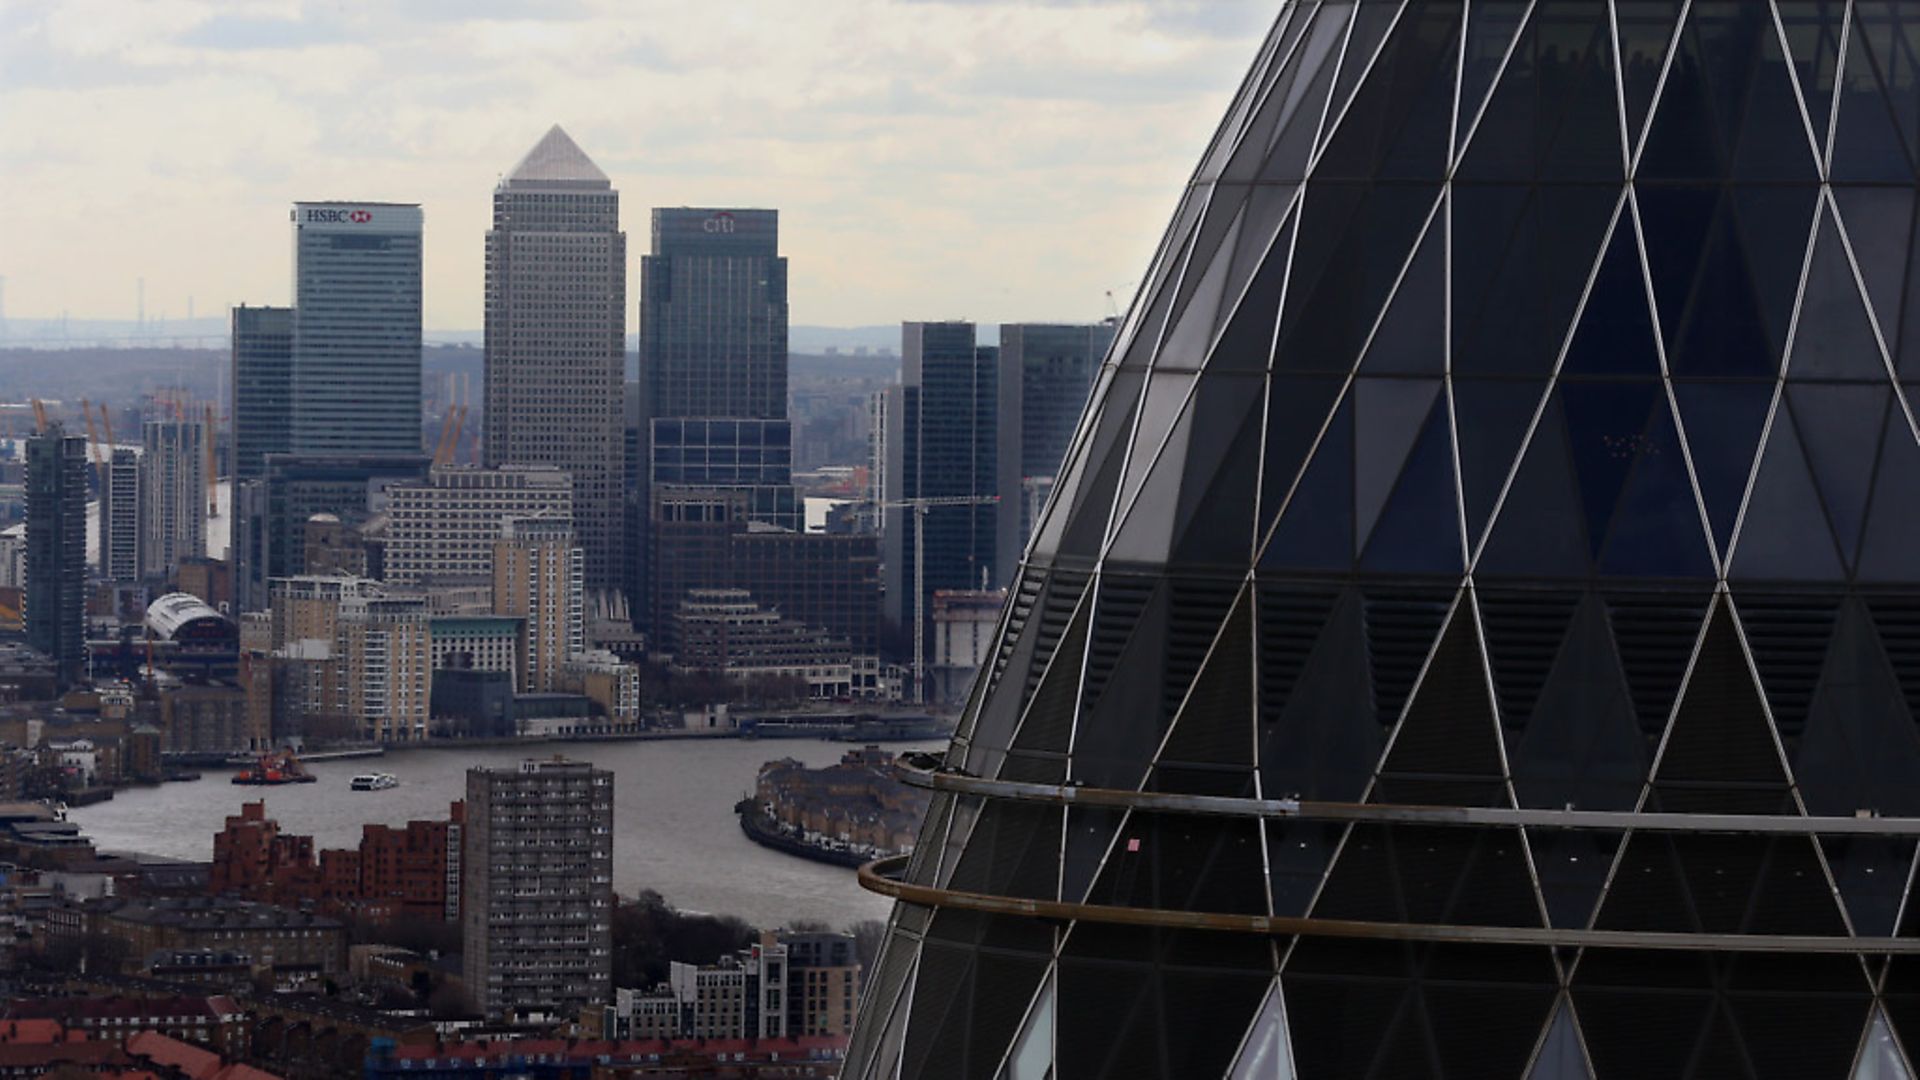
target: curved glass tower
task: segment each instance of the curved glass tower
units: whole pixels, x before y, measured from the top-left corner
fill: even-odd
[[[1004,614],[997,657],[981,676],[945,763],[913,778],[937,792],[916,855],[863,876],[899,901],[848,1064],[848,1077],[1514,1077],[1911,1077],[1920,1042],[1920,914],[1907,904],[1920,821],[1920,251],[1913,239],[1920,118],[1920,2],[1346,2],[1286,3],[1179,206],[1107,362]]]

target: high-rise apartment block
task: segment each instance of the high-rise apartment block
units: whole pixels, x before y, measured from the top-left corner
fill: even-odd
[[[493,605],[495,613],[523,618],[526,636],[523,692],[550,692],[559,688],[565,663],[585,650],[584,554],[577,545],[569,522],[563,518],[529,518],[507,521],[493,549]]]
[[[485,458],[489,465],[551,465],[572,476],[575,530],[584,553],[588,588],[623,587],[625,530],[623,481],[626,240],[619,227],[619,197],[604,174],[556,124],[494,190],[492,227],[486,238],[485,389]]]
[[[568,474],[550,466],[506,466],[495,468],[455,467],[434,468],[424,483],[399,483],[387,489],[388,528],[385,560],[386,582],[397,585],[487,579],[491,576],[495,543],[501,538],[503,523],[520,518],[544,517],[577,525],[575,490]]]
[[[267,454],[288,452],[292,449],[293,381],[293,309],[285,307],[240,307],[232,310],[231,345],[231,474],[235,483],[263,476]]]
[[[143,425],[143,451],[140,461],[140,534],[139,557],[142,577],[170,578],[184,559],[201,557],[205,554],[207,512],[206,441],[211,434],[203,421],[191,419],[150,420]]]
[[[80,680],[85,670],[87,443],[83,436],[68,436],[58,423],[27,440],[27,583],[24,615],[28,644],[53,660],[59,685],[68,686]]]
[[[496,1018],[532,1013],[571,1015],[608,1002],[612,995],[611,917],[614,900],[612,881],[614,783],[612,774],[585,763],[558,759],[524,762],[517,768],[475,768],[468,771],[462,909],[465,979],[484,1014]]]
[[[232,518],[233,542],[230,550],[237,605],[241,611],[260,611],[267,605],[270,580],[306,572],[305,546],[308,524],[316,514],[332,515],[349,527],[365,522],[370,514],[385,507],[386,491],[397,482],[418,482],[428,475],[430,458],[414,452],[389,455],[270,455],[260,479],[235,484]]]
[[[305,454],[418,453],[421,445],[421,316],[422,216],[419,205],[351,202],[302,202],[294,205],[295,293],[293,314],[290,443],[293,452]]]
[[[999,329],[998,409],[996,418],[998,445],[997,574],[991,585],[1004,585],[1015,570],[1038,515],[1049,496],[1086,403],[1095,376],[1117,327],[1112,321],[1093,324],[1002,324]]]
[[[426,739],[431,685],[430,629],[427,601],[424,596],[391,596],[368,591],[343,599],[338,609],[335,638],[335,659],[345,713],[358,725],[361,740],[388,744],[414,742]]]
[[[887,620],[906,631],[930,613],[925,596],[914,597],[916,553],[923,554],[926,565],[920,575],[926,594],[943,589],[978,589],[997,580],[998,507],[997,349],[977,345],[975,324],[964,322],[914,323],[903,323],[902,384],[889,396],[883,439],[887,457],[883,545]],[[923,513],[898,503],[924,499],[949,501],[926,507]]]
[[[140,577],[141,466],[139,454],[129,447],[113,447],[101,476],[99,522],[99,567],[106,580],[118,583],[136,582]]]

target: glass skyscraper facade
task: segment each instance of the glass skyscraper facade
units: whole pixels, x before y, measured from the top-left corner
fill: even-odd
[[[290,307],[234,307],[231,330],[231,385],[232,390],[231,475],[235,481],[253,480],[264,474],[266,454],[291,451],[293,356],[293,311]]]
[[[417,204],[305,202],[294,205],[295,295],[293,318],[290,440],[292,452],[304,454],[415,453],[421,449],[421,334],[422,214]]]
[[[997,586],[1012,574],[1055,479],[1087,401],[1095,375],[1117,328],[1113,321],[1093,324],[1002,324],[999,328],[999,367],[997,380],[998,486]]]
[[[86,653],[88,442],[81,435],[68,436],[58,423],[26,440],[27,569],[24,615],[27,644],[52,660],[62,689],[80,681],[87,669]]]
[[[1909,897],[1920,830],[1920,464],[1920,246],[1913,240],[1920,141],[1920,3],[1338,3],[1285,3],[1184,194],[1105,364],[949,752],[910,777],[936,793],[915,854],[862,874],[898,901],[843,1075],[847,1077],[1119,1077],[1912,1078],[1920,1040],[1920,922]]]

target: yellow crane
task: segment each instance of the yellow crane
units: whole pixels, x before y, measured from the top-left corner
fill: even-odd
[[[49,424],[46,408],[43,401],[37,397],[31,399],[32,406],[36,423],[36,431],[43,434],[47,431]]]
[[[93,413],[88,399],[82,397],[79,402],[85,419],[88,437],[88,452],[89,460],[97,466],[101,463],[100,459],[98,434]]]

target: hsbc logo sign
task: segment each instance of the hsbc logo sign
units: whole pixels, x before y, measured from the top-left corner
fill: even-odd
[[[372,221],[373,213],[368,209],[316,208],[307,208],[304,212],[304,222],[312,224],[366,224]]]

